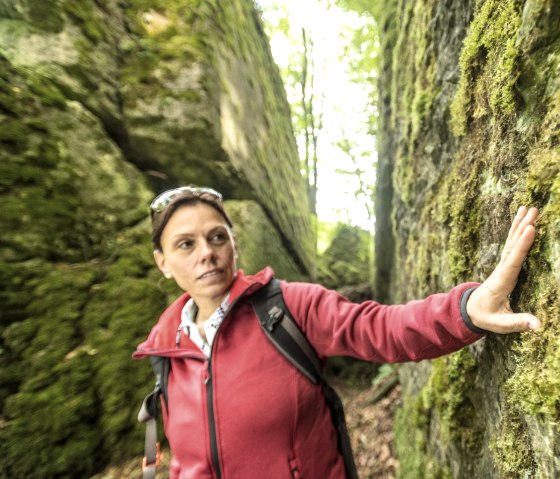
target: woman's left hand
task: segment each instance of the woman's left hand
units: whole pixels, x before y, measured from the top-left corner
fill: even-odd
[[[540,321],[530,313],[514,313],[510,307],[509,296],[515,287],[523,263],[535,239],[535,222],[538,216],[538,211],[535,207],[528,209],[522,205],[513,221],[502,253],[500,263],[488,278],[470,295],[466,307],[467,313],[475,326],[484,330],[502,334],[539,329],[541,325]]]

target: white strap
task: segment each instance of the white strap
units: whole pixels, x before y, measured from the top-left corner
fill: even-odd
[[[156,416],[157,408],[157,403],[161,392],[158,386],[156,389],[145,398],[138,414],[138,421],[146,423],[145,447],[145,451],[142,468],[143,472],[142,479],[155,479],[156,475],[156,469],[160,461],[160,451],[159,444],[157,440],[157,420]]]

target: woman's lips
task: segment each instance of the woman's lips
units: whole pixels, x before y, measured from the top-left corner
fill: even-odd
[[[213,269],[213,270],[203,273],[202,275],[197,278],[200,280],[214,277],[223,273],[223,270],[221,269]]]

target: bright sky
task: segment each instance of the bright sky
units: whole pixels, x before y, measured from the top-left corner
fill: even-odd
[[[313,56],[315,67],[315,97],[324,96],[323,113],[323,127],[318,140],[319,163],[317,209],[319,220],[326,222],[348,222],[366,229],[372,228],[364,201],[357,200],[354,193],[360,188],[357,176],[340,174],[337,170],[355,170],[352,161],[335,144],[345,136],[358,144],[359,156],[359,167],[367,172],[368,182],[373,183],[375,178],[374,164],[376,157],[375,139],[366,133],[368,97],[364,87],[351,81],[343,56],[343,49],[346,42],[343,32],[349,37],[349,30],[359,25],[362,20],[357,14],[344,11],[334,6],[328,7],[328,2],[317,0],[256,0],[263,10],[265,20],[273,24],[278,23],[278,15],[273,7],[279,5],[288,12],[292,38],[299,41],[300,45],[280,34],[274,35],[271,39],[272,54],[280,68],[287,68],[291,54],[301,48],[301,27],[305,28],[313,41]],[[287,91],[289,102],[300,102],[299,91]]]

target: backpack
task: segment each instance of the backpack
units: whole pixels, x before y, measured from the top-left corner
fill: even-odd
[[[346,479],[359,479],[353,457],[341,399],[336,392],[327,382],[323,374],[320,362],[313,348],[289,312],[284,301],[279,280],[273,278],[271,282],[250,296],[250,300],[265,334],[284,357],[315,385],[321,384],[324,396],[332,417],[338,439],[338,449],[344,460]],[[151,356],[150,361],[156,377],[155,388],[144,400],[138,415],[138,422],[146,422],[145,455],[143,461],[143,479],[154,479],[160,456],[159,447],[157,440],[157,406],[161,394],[167,406],[167,378],[170,367],[170,359],[166,357]]]

